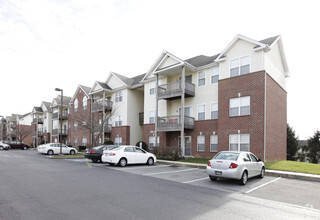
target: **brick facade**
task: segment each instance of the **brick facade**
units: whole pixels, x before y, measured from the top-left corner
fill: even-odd
[[[130,145],[130,126],[121,126],[117,127],[112,127],[112,131],[110,137],[110,138],[114,143],[116,137],[122,137],[122,144],[125,145]]]

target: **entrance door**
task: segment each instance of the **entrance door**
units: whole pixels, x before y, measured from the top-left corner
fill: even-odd
[[[185,136],[185,144],[184,155],[182,156],[191,156],[191,136]],[[180,150],[181,147],[181,138],[179,135],[178,146]]]

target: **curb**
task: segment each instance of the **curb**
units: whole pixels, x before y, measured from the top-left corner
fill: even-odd
[[[303,173],[299,173],[283,171],[273,170],[266,170],[265,174],[269,176],[279,177],[286,178],[297,179],[302,180],[315,181],[320,182],[320,175],[309,174]],[[167,164],[175,166],[190,167],[202,169],[206,169],[207,165],[205,164],[200,164],[181,162],[173,161],[161,160],[157,160],[157,163],[163,164]]]

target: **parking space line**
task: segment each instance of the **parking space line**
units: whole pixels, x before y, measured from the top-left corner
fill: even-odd
[[[207,177],[203,178],[187,181],[181,183],[190,183],[200,181],[207,179],[209,178]]]
[[[152,175],[166,174],[171,173],[183,172],[188,171],[196,170],[199,168],[191,168],[193,169],[189,169],[174,171],[160,172],[156,173],[144,174],[145,176]]]
[[[117,169],[128,170],[140,169],[155,168],[165,167],[169,167],[172,165],[160,165],[158,166],[154,166],[140,167],[133,167],[123,168],[119,168]]]
[[[280,179],[282,178],[280,177],[277,178],[266,183],[252,189],[244,193],[246,194],[250,193],[262,187],[267,185]]]

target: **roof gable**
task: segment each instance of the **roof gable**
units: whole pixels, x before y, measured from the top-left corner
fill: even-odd
[[[85,86],[79,85],[78,86],[73,96],[70,101],[70,105],[72,103],[79,92],[80,88],[84,93],[86,97],[87,95],[87,98],[91,98],[90,97],[89,93],[91,88]]]

